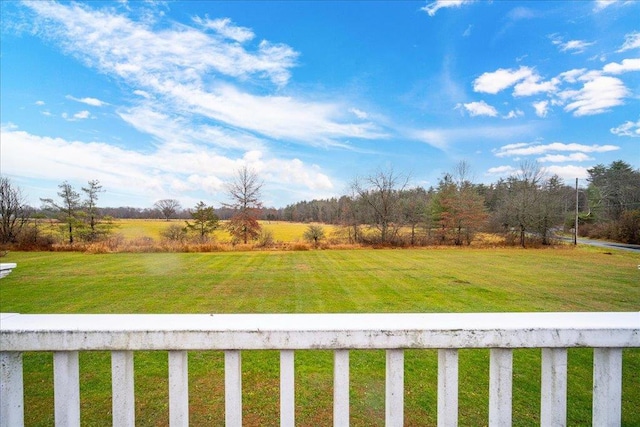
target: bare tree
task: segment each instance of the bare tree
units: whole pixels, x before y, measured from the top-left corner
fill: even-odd
[[[544,175],[542,170],[537,162],[523,162],[520,167],[520,171],[507,179],[507,190],[503,204],[503,223],[508,227],[512,227],[518,230],[520,245],[525,248],[527,233],[533,231],[536,226],[538,206],[540,202],[541,195],[540,186],[542,185]]]
[[[81,207],[80,198],[80,194],[74,190],[72,186],[66,180],[57,187],[61,190],[57,193],[61,200],[61,203],[56,203],[51,199],[40,199],[45,205],[45,209],[52,210],[60,215],[62,221],[66,222],[68,227],[69,243],[73,245],[74,239],[74,228],[78,223],[78,219],[77,217]]]
[[[232,237],[242,241],[246,244],[249,240],[254,240],[259,236],[261,228],[258,219],[262,208],[261,195],[261,191],[263,184],[254,170],[244,166],[238,170],[234,179],[227,184],[227,193],[232,202],[228,204],[222,204],[226,207],[233,209],[234,213],[232,217],[227,224],[227,228]]]
[[[172,199],[163,199],[155,202],[154,207],[160,211],[167,221],[176,213],[179,208],[180,210],[180,204],[178,200]]]
[[[28,219],[28,210],[20,188],[13,185],[8,177],[0,177],[0,243],[6,243],[15,242],[20,232]]]
[[[400,204],[398,202],[400,193],[407,187],[409,178],[395,173],[393,169],[391,168],[385,170],[380,170],[364,178],[357,178],[352,185],[353,190],[370,210],[370,217],[367,221],[380,232],[380,243],[386,243],[396,236],[402,220],[402,214]]]

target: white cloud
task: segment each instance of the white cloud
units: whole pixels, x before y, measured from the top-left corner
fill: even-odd
[[[636,31],[625,35],[625,41],[621,47],[617,52],[623,52],[629,50],[636,49],[640,49],[640,32]]]
[[[618,1],[619,0],[595,0],[594,9],[594,11],[598,12],[612,5]]]
[[[619,136],[636,137],[640,137],[640,120],[635,122],[631,121],[628,121],[624,123],[617,127],[610,129],[611,133]]]
[[[265,78],[280,86],[285,85],[290,77],[290,69],[295,66],[298,53],[285,44],[273,44],[263,39],[252,52],[237,43],[227,41],[187,26],[181,26],[155,31],[143,22],[134,22],[122,15],[118,15],[106,9],[100,11],[78,4],[63,4],[44,2],[30,2],[25,4],[33,10],[40,19],[36,24],[46,37],[57,38],[69,52],[83,59],[88,64],[108,73],[114,73],[123,78],[132,79],[147,86],[162,86],[176,80],[200,83],[207,73],[214,72],[233,77],[247,78],[253,76]]]
[[[369,115],[366,112],[356,108],[350,108],[349,111],[350,112],[354,114],[357,118],[362,119],[367,119]]]
[[[298,53],[288,46],[263,40],[252,50],[238,43],[237,39],[248,40],[248,34],[238,33],[232,41],[183,25],[156,31],[151,27],[116,14],[110,9],[98,11],[82,5],[36,2],[27,4],[42,18],[37,23],[47,37],[53,38],[62,44],[68,52],[85,60],[88,65],[108,74],[115,74],[136,89],[134,93],[146,99],[157,99],[156,110],[163,115],[161,105],[170,105],[183,126],[197,128],[202,121],[213,121],[221,127],[236,129],[241,132],[257,133],[272,139],[288,139],[301,144],[347,146],[339,141],[344,138],[358,138],[373,139],[387,136],[372,122],[352,123],[348,108],[335,102],[312,102],[285,96],[253,95],[222,79],[214,78],[218,75],[236,78],[241,82],[251,77],[265,78],[282,87],[290,79],[290,70],[295,64]],[[240,28],[225,20],[200,20],[201,24],[227,31]],[[165,131],[136,126],[156,135]]]
[[[503,116],[503,118],[507,119],[511,119],[524,116],[524,112],[518,109],[517,109],[509,112],[507,115]]]
[[[540,76],[534,74],[526,78],[514,86],[514,96],[529,96],[541,93],[555,92],[561,80],[554,78],[545,82],[540,82]]]
[[[506,165],[502,165],[504,166],[493,167],[488,169],[486,175],[495,176],[507,176],[513,174],[517,172],[517,169],[512,166]]]
[[[629,92],[620,79],[612,77],[595,75],[584,78],[586,82],[581,90],[568,92],[563,95],[572,102],[565,106],[565,111],[572,112],[574,116],[581,116],[599,114],[607,111],[612,107],[624,104],[624,98],[628,96]]]
[[[468,111],[471,117],[480,116],[485,116],[496,117],[498,114],[497,110],[492,106],[483,101],[478,102],[465,103],[461,105]],[[456,108],[460,108],[461,107],[460,103]]]
[[[73,116],[74,119],[79,120],[86,119],[90,117],[90,112],[86,110],[85,110],[78,112],[75,114]]]
[[[2,171],[8,175],[21,176],[28,172],[28,178],[58,180],[63,176],[71,182],[86,183],[87,177],[98,180],[111,193],[134,197],[139,200],[155,200],[168,197],[181,198],[190,197],[187,193],[205,192],[211,195],[216,194],[221,199],[225,197],[222,183],[234,176],[239,167],[246,164],[256,168],[270,185],[279,186],[285,185],[293,191],[329,190],[333,188],[332,180],[315,165],[306,164],[298,159],[273,159],[260,150],[247,151],[243,157],[233,158],[222,156],[202,144],[182,143],[161,143],[151,152],[142,152],[120,148],[100,142],[69,141],[61,138],[41,137],[17,129],[14,124],[1,127],[0,136],[2,143]],[[82,161],[70,161],[70,159],[82,159]]]
[[[242,43],[252,40],[256,35],[248,28],[236,26],[232,22],[230,18],[224,18],[211,20],[208,18],[195,17],[193,21],[205,28],[214,30],[223,37]]]
[[[582,77],[587,71],[587,69],[583,68],[581,69],[574,69],[561,73],[558,77],[565,81],[569,83],[576,83],[580,77]]]
[[[522,66],[516,70],[510,69],[499,69],[494,72],[486,72],[484,73],[474,81],[474,91],[486,93],[495,94],[527,78],[534,76],[534,72],[530,67]]]
[[[430,14],[428,16],[434,16],[438,10],[445,8],[458,8],[465,4],[469,4],[474,2],[474,0],[437,0],[429,3],[425,6],[420,9]]]
[[[531,105],[534,107],[536,115],[543,118],[547,116],[549,108],[549,101],[545,100],[537,102],[535,102]]]
[[[569,52],[574,54],[583,53],[586,49],[588,47],[594,44],[593,42],[589,42],[582,40],[572,40],[564,42],[559,39],[556,39],[551,42],[558,46],[561,52]]]
[[[40,106],[44,106],[45,104],[45,102],[41,100],[39,100],[35,102],[35,105]]]
[[[619,149],[619,146],[609,145],[588,145],[573,143],[566,144],[566,143],[555,142],[548,144],[541,144],[519,143],[505,145],[494,151],[495,156],[500,157],[526,156],[535,155],[540,155],[551,152],[565,152],[588,153],[598,153],[614,151]]]
[[[581,179],[585,179],[589,177],[587,167],[582,167],[571,165],[560,166],[556,165],[552,165],[544,168],[545,173],[550,176],[553,175],[557,175],[566,182],[567,181],[571,182],[577,178]]]
[[[152,97],[148,92],[141,90],[134,90],[133,92],[134,94],[142,97],[147,99],[151,99]]]
[[[551,154],[535,159],[539,162],[544,163],[548,162],[555,163],[561,163],[573,161],[581,162],[594,160],[594,158],[587,155],[583,153],[573,153],[568,155],[556,154]]]
[[[108,104],[96,98],[87,97],[83,98],[76,98],[70,95],[67,95],[66,98],[74,101],[97,107],[101,107]]]
[[[607,73],[614,74],[619,74],[631,71],[640,71],[640,58],[635,58],[631,59],[623,59],[621,63],[616,63],[614,62],[607,64],[603,67],[603,71]]]

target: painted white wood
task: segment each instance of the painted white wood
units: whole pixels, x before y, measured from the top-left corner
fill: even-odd
[[[512,349],[494,348],[490,350],[490,385],[489,408],[489,426],[494,427],[510,427],[512,423]]]
[[[55,422],[56,426],[80,426],[80,404],[79,381],[79,356],[78,351],[65,351],[61,352],[54,352],[53,356],[54,376],[54,402],[55,408],[54,413]]]
[[[224,352],[225,358],[225,427],[242,427],[242,386],[241,363],[241,352],[236,350],[229,350]]]
[[[542,348],[542,355],[541,378],[541,411],[540,424],[544,426],[559,427],[566,426],[567,420],[567,349],[559,348]]]
[[[333,425],[336,427],[349,427],[350,413],[349,384],[350,379],[349,350],[334,350],[334,391],[333,414]]]
[[[171,427],[188,427],[189,423],[188,377],[188,353],[185,351],[174,351],[168,352],[169,370],[169,421]]]
[[[621,400],[622,378],[622,349],[618,348],[595,348],[594,353],[593,386],[593,426],[620,426],[621,422]]]
[[[334,397],[335,421],[348,424],[348,349],[383,349],[387,350],[386,415],[388,425],[402,425],[404,384],[404,348],[439,348],[439,409],[438,423],[455,426],[457,409],[457,362],[454,355],[459,348],[491,348],[490,425],[511,425],[512,348],[543,348],[543,368],[542,425],[562,425],[566,415],[566,347],[594,347],[594,425],[618,425],[621,417],[621,347],[640,347],[640,313],[493,313],[471,314],[309,314],[151,315],[24,315],[0,312],[0,333],[3,367],[0,383],[3,398],[0,425],[20,425],[21,391],[16,396],[12,390],[22,389],[21,368],[15,355],[25,351],[54,351],[55,417],[59,425],[78,425],[80,421],[78,351],[93,350],[114,351],[115,365],[124,364],[124,368],[114,368],[114,390],[126,390],[122,396],[129,396],[121,403],[119,393],[114,393],[114,414],[130,414],[132,371],[132,350],[169,350],[170,416],[172,425],[186,425],[188,421],[188,393],[187,350],[225,350],[226,423],[230,426],[242,426],[241,350],[281,349],[281,382],[283,425],[293,425],[295,413],[293,349],[335,349],[336,366]],[[122,425],[133,421],[113,422]]]
[[[385,417],[386,421],[385,425],[388,427],[403,427],[404,417],[404,351],[395,349],[386,351],[386,380],[385,393],[386,397],[385,402]]]
[[[437,423],[439,427],[454,427],[458,425],[458,350],[454,349],[440,349],[438,352],[438,390]]]
[[[280,353],[280,425],[283,427],[291,427],[295,426],[295,375],[294,350],[282,350]]]
[[[24,409],[23,386],[23,374],[22,353],[16,352],[0,352],[0,427],[7,427],[20,426],[24,425]]]
[[[16,268],[17,264],[15,263],[0,263],[0,278],[3,278],[10,274],[12,270]]]
[[[111,356],[112,384],[112,403],[113,427],[135,427],[135,407],[134,384],[134,356],[132,351],[112,351]]]
[[[539,313],[423,314],[219,314],[213,315],[15,315],[4,320],[0,328],[4,351],[113,350],[180,350],[325,349],[476,348],[609,347],[640,347],[640,312],[626,313]]]

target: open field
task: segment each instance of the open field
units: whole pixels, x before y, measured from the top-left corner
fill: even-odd
[[[583,248],[546,249],[542,250],[449,248],[428,250],[347,250],[287,252],[248,252],[133,254],[96,255],[80,253],[11,252],[2,262],[18,262],[18,268],[0,283],[0,311],[27,313],[166,313],[421,312],[564,311],[638,311],[640,307],[640,257],[634,253]],[[298,425],[331,425],[332,361],[331,352],[296,352],[296,413]],[[274,352],[244,352],[243,375],[245,425],[277,425],[278,413],[278,354]],[[223,425],[224,408],[223,354],[219,352],[190,352],[189,357],[191,420],[193,425]],[[384,353],[380,351],[353,351],[351,358],[352,425],[361,426],[384,425]],[[412,350],[405,355],[405,425],[435,425],[437,370],[437,352]],[[136,354],[136,408],[138,425],[166,425],[168,421],[166,352],[141,352]],[[486,425],[488,418],[488,350],[464,350],[460,352],[460,425]],[[109,425],[111,398],[109,355],[103,352],[81,353],[81,388],[83,425]],[[518,350],[514,352],[514,425],[539,425],[540,377],[540,350]],[[28,425],[51,425],[53,419],[51,354],[29,354],[25,356],[25,406]],[[569,425],[589,425],[591,421],[592,351],[588,349],[569,350]],[[640,425],[640,349],[624,351],[623,370],[623,425]]]
[[[113,232],[121,234],[125,239],[133,239],[143,237],[150,237],[157,240],[161,239],[161,234],[169,225],[174,224],[185,226],[185,220],[171,220],[169,221],[161,220],[119,219],[114,221],[115,228]],[[268,230],[272,232],[275,241],[286,242],[302,241],[304,232],[305,232],[309,224],[275,221],[259,221],[264,230]],[[230,235],[221,227],[214,232],[215,239],[222,242],[230,241]],[[330,234],[334,227],[330,225],[323,225],[326,233]],[[219,223],[224,225],[224,220]]]

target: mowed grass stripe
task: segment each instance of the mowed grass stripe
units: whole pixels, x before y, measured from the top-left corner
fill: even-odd
[[[590,248],[532,250],[447,248],[432,250],[349,250],[278,252],[163,253],[149,254],[11,253],[2,262],[18,262],[18,268],[0,283],[0,311],[28,313],[235,313],[352,312],[481,312],[504,311],[638,311],[640,304],[639,258],[635,253],[607,252]],[[296,411],[299,425],[331,425],[332,352],[320,351],[296,352]],[[278,352],[243,352],[244,409],[246,426],[278,425]],[[352,351],[351,370],[352,426],[372,426],[384,424],[384,351]],[[189,361],[191,416],[192,425],[221,425],[224,415],[222,352],[190,352]],[[434,350],[407,350],[405,357],[406,425],[434,425],[436,409],[437,356]],[[168,422],[166,352],[137,352],[136,357],[136,410],[138,425],[164,425]],[[488,350],[460,350],[460,425],[485,425],[488,419]],[[109,353],[92,352],[82,354],[82,425],[110,425]],[[540,350],[516,350],[514,356],[514,425],[539,425]],[[26,354],[25,359],[25,403],[28,425],[51,425],[53,417],[51,354]],[[591,423],[592,349],[572,349],[569,353],[569,423],[577,426]],[[640,425],[637,408],[640,397],[640,350],[624,350],[623,405],[623,425]]]

